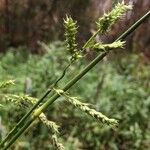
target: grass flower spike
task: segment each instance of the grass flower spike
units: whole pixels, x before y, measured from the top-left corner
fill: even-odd
[[[9,102],[15,104],[15,106],[17,106],[21,108],[23,107],[24,108],[30,107],[31,105],[35,103],[37,99],[35,98],[30,97],[27,95],[19,95],[21,96],[10,94],[6,94],[8,95],[3,95],[3,99],[7,102]]]
[[[67,48],[68,52],[70,53],[72,61],[73,60],[75,60],[81,57],[80,52],[77,48],[76,38],[77,30],[77,26],[75,21],[73,21],[73,20],[70,16],[66,16],[66,19],[64,20],[65,34],[64,33],[65,37],[65,41]]]
[[[0,88],[5,88],[11,85],[14,85],[14,80],[10,80],[0,83]]]
[[[124,47],[125,42],[117,41],[110,44],[107,44],[97,43],[93,46],[93,50],[94,49],[98,51],[106,52],[113,49],[122,48]]]
[[[52,135],[50,136],[53,146],[58,150],[64,150],[64,145],[63,147],[62,143],[59,142],[57,135],[59,133],[58,128],[59,130],[59,127],[55,122],[48,120],[44,113],[41,113],[39,117],[40,121],[52,132]]]
[[[58,139],[55,133],[53,136],[52,134],[52,138],[53,144],[57,150],[64,150],[64,146],[62,144],[58,142]]]
[[[132,8],[132,6],[130,5],[123,4],[125,3],[123,1],[122,3],[118,3],[115,7],[110,13],[106,14],[104,14],[104,16],[98,20],[97,25],[100,32],[101,33],[103,34],[104,33],[108,31],[114,23],[120,19],[124,14],[127,10],[131,10]]]
[[[69,102],[77,108],[89,115],[94,118],[98,121],[103,123],[107,123],[106,124],[111,126],[114,127],[118,126],[118,121],[115,119],[109,118],[104,115],[100,112],[99,112],[94,109],[89,108],[89,104],[80,102],[77,97],[72,97],[67,94],[62,90],[53,89],[59,94],[65,96],[65,97],[67,100]]]
[[[93,48],[94,45],[97,49],[97,47],[101,47],[100,50],[101,48],[101,50],[105,48],[103,47],[102,49],[101,45],[102,44],[96,44],[95,46],[96,40],[95,42],[95,37],[99,34],[103,34],[110,30],[110,29],[114,23],[118,21],[124,14],[127,10],[131,10],[132,8],[132,6],[130,5],[125,5],[123,1],[122,3],[118,3],[112,11],[107,14],[104,14],[103,17],[99,18],[97,22],[96,23],[98,28],[96,32],[92,36],[85,44],[83,47],[83,49],[89,48]]]
[[[108,124],[108,125],[112,126],[116,126],[118,125],[118,121],[114,119],[111,119],[107,117],[100,112],[99,112],[94,109],[89,108],[88,105],[88,104],[80,102],[76,97],[71,97],[67,96],[67,100],[73,105],[78,108],[82,111],[86,113],[97,120],[97,121]]]
[[[41,120],[43,124],[53,131],[51,137],[53,144],[57,149],[62,150],[63,148],[62,144],[58,142],[57,134],[58,126],[51,121],[47,120],[47,117],[43,113],[61,96],[65,96],[66,100],[79,109],[83,112],[89,115],[98,121],[110,125],[111,127],[115,127],[118,125],[118,121],[114,119],[108,117],[99,112],[94,109],[90,108],[88,104],[80,102],[78,98],[69,96],[66,92],[73,86],[93,68],[105,57],[108,55],[109,51],[113,48],[122,48],[124,44],[123,40],[145,21],[150,15],[150,11],[142,17],[130,27],[113,42],[115,43],[109,44],[95,43],[96,41],[93,42],[94,38],[100,33],[102,34],[108,31],[111,27],[119,18],[123,16],[124,12],[131,9],[132,7],[123,3],[118,3],[115,8],[115,9],[103,17],[97,22],[98,28],[95,34],[91,36],[91,37],[81,48],[81,50],[78,50],[76,40],[77,28],[76,24],[71,17],[66,16],[66,19],[64,20],[65,34],[67,50],[71,55],[71,63],[67,66],[58,80],[53,84],[39,100],[35,100],[38,102],[33,102],[33,106],[20,120],[15,126],[6,136],[2,141],[1,139],[0,148],[4,150],[10,149],[11,145],[15,143],[15,142],[29,127],[37,118]],[[64,87],[60,87],[62,90],[53,89],[57,86],[58,81],[60,81],[64,76],[67,68],[76,60],[81,57],[80,53],[88,47],[93,48],[102,52],[84,68],[77,74],[73,77],[71,79],[69,82],[65,83]],[[15,103],[17,99],[20,100],[19,104],[24,104],[27,100],[24,101],[23,97],[18,97],[14,96],[15,100],[10,101]],[[43,102],[43,101],[48,95],[52,91],[50,98]],[[2,86],[0,83],[0,88],[6,86]],[[23,103],[20,103],[22,101],[23,99]],[[8,99],[9,101],[9,96]]]
[[[52,134],[51,136],[50,134],[50,138],[53,145],[57,150],[62,150],[64,149],[63,145],[59,142],[58,137],[59,131],[59,127],[55,122],[48,120],[45,114],[43,113],[41,113],[38,118],[39,118],[40,122],[48,128]],[[2,96],[2,100],[7,102],[10,103],[14,104],[16,107],[17,105],[19,109],[25,108],[23,109],[31,107],[31,105],[36,104],[34,103],[38,100],[35,98],[31,97],[27,95],[18,96],[18,95],[9,94],[7,95],[0,95]]]
[[[44,113],[41,113],[39,117],[43,124],[47,126],[53,133],[59,133],[58,128],[59,130],[59,127],[55,122],[48,120]]]

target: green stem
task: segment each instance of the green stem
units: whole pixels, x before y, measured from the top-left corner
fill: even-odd
[[[37,102],[30,110],[17,124],[9,133],[3,140],[0,144],[0,148],[1,147],[5,144],[6,141],[10,139],[12,135],[16,133],[19,127],[21,127],[21,126],[29,116],[35,109],[36,108],[37,108],[40,103],[42,103],[43,100],[48,96],[51,91],[52,90],[48,90],[40,100],[38,101]],[[67,65],[59,79],[57,79],[57,80],[54,84],[54,86],[58,84],[57,83],[65,76],[66,71],[74,61],[70,61],[72,62],[68,65]],[[84,44],[83,49],[85,49],[88,44],[97,36],[100,31],[99,29],[95,34],[92,35],[88,41]]]
[[[21,119],[16,125],[9,133],[1,142],[0,144],[0,148],[1,146],[2,148],[6,141],[8,141],[11,137],[12,135],[16,133],[26,120],[31,114],[39,105],[51,92],[53,87],[55,87],[60,80],[65,76],[67,70],[73,62],[70,62],[65,68],[62,74],[56,81],[46,92],[43,96],[43,97],[38,100],[29,111],[26,115],[25,113],[25,117],[24,115],[22,119],[21,117]]]
[[[125,38],[137,28],[140,24],[144,22],[144,20],[146,20],[149,16],[150,18],[150,11],[149,11],[135,23],[129,28],[128,27],[128,31],[127,29],[118,39],[115,40],[117,41],[121,39],[124,39]]]
[[[38,107],[39,104],[42,103],[43,100],[48,96],[51,91],[52,90],[48,90],[40,100],[38,101],[37,102],[30,110],[17,124],[9,133],[3,140],[0,144],[0,148],[1,147],[5,144],[6,141],[10,139],[13,134],[17,132],[18,128],[21,127],[21,126],[29,116],[34,111],[36,107]],[[67,65],[59,79],[57,79],[57,80],[54,84],[54,86],[58,84],[57,83],[65,76],[66,71],[74,61],[70,61],[72,62],[68,65]],[[89,40],[84,44],[83,49],[85,49],[88,44],[97,36],[100,31],[99,29],[95,34],[91,36]]]
[[[97,30],[97,32],[93,34],[89,40],[84,44],[83,49],[87,48],[88,44],[99,34],[100,30],[101,29]]]
[[[40,107],[36,110],[35,111],[34,113],[21,129],[15,134],[9,142],[3,149],[3,150],[7,150],[17,139],[30,125],[39,115],[47,109],[49,105],[51,105],[59,96],[60,98],[60,95],[56,93],[53,96]],[[106,56],[108,52],[105,52],[100,54],[86,67],[67,84],[66,85],[63,89],[65,91],[66,91],[70,88],[79,80],[90,70],[100,61]],[[116,41],[121,40],[123,40],[131,33],[143,22],[150,16],[150,11],[146,14],[134,24],[118,38]]]
[[[51,89],[48,89],[47,91],[41,99],[39,99],[39,100],[29,111],[26,115],[22,118],[21,119],[17,124],[9,133],[5,138],[5,139],[2,140],[4,141],[1,141],[0,146],[1,148],[5,143],[5,142],[11,138],[11,136],[17,132],[19,127],[23,126],[22,125],[29,116],[33,111],[45,98],[51,91]]]

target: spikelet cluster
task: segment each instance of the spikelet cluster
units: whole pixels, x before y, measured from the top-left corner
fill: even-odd
[[[112,50],[112,49],[123,48],[125,43],[123,40],[123,42],[121,41],[117,41],[115,42],[114,42],[110,44],[106,44],[98,43],[94,44],[94,46],[92,48],[98,51],[106,52]]]
[[[11,94],[6,94],[8,95],[1,95],[1,97],[2,97],[4,101],[10,102],[14,104],[16,104],[14,105],[20,108],[27,108],[31,106],[36,103],[37,99],[29,96],[28,95],[24,95],[20,96]],[[51,131],[53,135],[51,136],[51,140],[54,147],[58,150],[63,150],[63,146],[62,144],[58,142],[58,139],[57,134],[59,134],[59,127],[55,122],[48,120],[45,114],[43,113],[42,112],[39,116],[39,120]]]
[[[59,127],[55,122],[48,120],[44,113],[41,113],[39,117],[39,118],[43,123],[44,124],[54,133],[59,133],[58,128],[59,130]]]
[[[133,6],[124,4],[124,2],[120,3],[118,3],[112,11],[107,14],[104,14],[104,16],[98,19],[97,25],[99,30],[100,30],[100,34],[101,32],[102,34],[108,31],[114,23],[120,19],[124,14],[127,10],[131,10],[133,8],[131,7]]]
[[[39,117],[40,121],[49,129],[51,130],[49,131],[51,131],[53,135],[51,137],[52,143],[54,147],[58,150],[64,150],[64,147],[63,146],[58,140],[57,134],[59,133],[59,129],[58,131],[59,127],[55,122],[48,120],[44,113],[41,113]]]
[[[77,24],[70,16],[66,16],[66,19],[64,19],[65,35],[64,33],[65,37],[65,41],[67,49],[71,56],[71,59],[74,60],[75,60],[81,57],[80,52],[77,48],[76,37],[77,31],[77,27],[76,23]]]
[[[0,84],[0,88],[6,88],[11,85],[14,85],[14,80],[7,80],[9,81],[5,81],[1,83]]]
[[[16,104],[14,105],[22,108],[24,107],[25,108],[32,106],[37,100],[36,98],[31,97],[27,95],[21,95],[21,96],[10,94],[6,94],[8,95],[4,95],[3,98],[4,100],[8,102],[13,102],[11,103]]]
[[[53,134],[51,138],[52,138],[53,146],[58,150],[64,150],[64,146],[60,143],[59,144],[58,139],[56,135],[57,134]]]
[[[99,112],[94,109],[89,108],[89,104],[80,102],[77,97],[71,97],[67,94],[61,90],[53,89],[59,94],[65,96],[68,102],[69,102],[77,108],[89,115],[94,118],[99,122],[106,123],[108,125],[113,126],[111,127],[116,127],[118,125],[118,121],[115,119],[109,118],[101,113],[102,112]]]

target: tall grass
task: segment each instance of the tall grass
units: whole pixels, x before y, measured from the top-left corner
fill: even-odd
[[[42,98],[37,101],[29,111],[17,124],[4,139],[1,143],[0,146],[4,148],[1,149],[5,150],[9,148],[26,129],[44,112],[45,112],[47,108],[51,105],[62,95],[66,97],[72,105],[73,105],[78,108],[82,111],[88,114],[98,120],[109,125],[116,126],[118,123],[116,119],[112,119],[107,117],[101,113],[96,111],[96,110],[89,108],[89,106],[79,101],[77,98],[69,96],[66,92],[69,89],[85,75],[100,61],[106,56],[108,55],[111,50],[118,48],[123,48],[123,47],[125,43],[123,40],[131,33],[146,19],[150,16],[150,11],[146,14],[134,24],[125,32],[118,38],[112,43],[108,44],[105,44],[101,42],[97,43],[95,39],[95,38],[98,34],[102,34],[106,33],[110,30],[112,26],[126,11],[131,9],[131,6],[125,5],[124,3],[120,3],[116,5],[116,6],[110,13],[106,14],[96,22],[97,26],[97,32],[80,48],[78,48],[76,41],[77,26],[75,25],[77,24],[70,16],[66,16],[66,18],[64,21],[65,30],[66,44],[67,51],[68,51],[71,57],[70,56],[69,62],[65,68],[62,74],[49,88],[46,92],[42,97]],[[62,88],[58,88],[59,81],[62,80],[66,73],[66,72],[73,63],[80,60],[80,59],[84,57],[84,53],[87,48],[100,52],[100,54],[88,65]],[[44,99],[52,92],[54,92],[54,93],[50,98],[50,99],[44,102],[43,103]],[[53,138],[55,142],[56,137],[54,135]],[[58,148],[63,148],[60,146],[55,146]],[[6,145],[4,144],[8,142]],[[43,121],[45,121],[44,118]],[[47,120],[45,123],[46,124]]]

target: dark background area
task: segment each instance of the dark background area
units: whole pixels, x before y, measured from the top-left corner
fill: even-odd
[[[51,0],[14,0],[1,0],[0,3],[0,50],[1,52],[5,51],[8,47],[17,47],[21,45],[25,45],[34,53],[40,53],[41,50],[38,46],[37,41],[41,41],[48,42],[56,40],[62,40],[64,31],[63,26],[63,19],[67,13],[68,14],[71,15],[74,19],[78,21],[79,29],[78,40],[81,44],[90,37],[95,30],[95,21],[98,17],[103,15],[104,12],[108,12],[118,0],[111,1],[113,0]],[[127,13],[119,24],[115,26],[108,36],[101,37],[104,41],[109,42],[115,38],[126,29],[140,17],[150,9],[150,4],[149,0],[124,0],[128,3],[133,4],[133,11]],[[150,45],[150,34],[149,21],[147,20],[126,40],[128,40],[127,45],[131,51],[136,47],[136,51],[143,51],[147,57],[150,57],[149,51]]]

